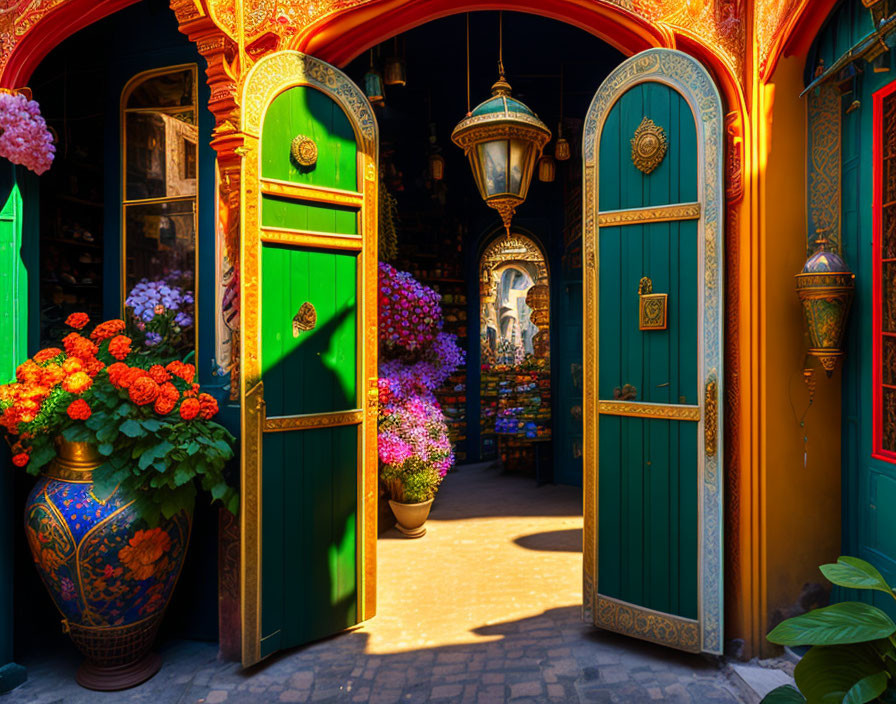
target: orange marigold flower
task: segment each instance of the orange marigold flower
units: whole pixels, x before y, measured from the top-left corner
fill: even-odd
[[[23,452],[17,454],[12,457],[12,461],[14,465],[19,467],[23,467],[29,462],[30,458],[28,454]]]
[[[165,369],[163,366],[157,364],[150,367],[148,371],[150,377],[155,381],[160,384],[170,381],[172,377]]]
[[[25,402],[39,403],[50,394],[50,389],[44,386],[38,385],[28,385],[20,391],[20,398]]]
[[[16,370],[16,377],[19,382],[27,384],[30,383],[35,383],[39,380],[42,373],[42,369],[36,363],[31,360],[25,360]]]
[[[61,349],[53,347],[49,348],[45,348],[34,355],[33,359],[35,363],[42,364],[58,356],[64,352]]]
[[[184,380],[187,384],[192,384],[195,373],[195,369],[194,365],[185,363],[178,361],[174,361],[165,366],[168,371]]]
[[[95,377],[98,373],[100,371],[105,368],[104,363],[95,357],[89,357],[82,361],[84,361],[86,371],[91,377]]]
[[[195,398],[186,398],[181,404],[179,412],[181,417],[185,420],[192,420],[199,414],[201,407],[199,400]]]
[[[132,383],[129,388],[129,395],[131,400],[136,404],[140,406],[154,402],[158,397],[161,389],[157,383],[147,376],[141,376]]]
[[[62,382],[62,386],[65,391],[76,394],[82,393],[91,387],[93,380],[86,372],[79,371],[65,378]]]
[[[42,369],[41,380],[41,384],[48,387],[53,387],[60,383],[65,378],[66,373],[60,365],[54,364],[50,364]]]
[[[80,358],[84,358],[94,356],[98,353],[98,347],[88,339],[76,333],[71,333],[62,339],[65,350],[69,355]]]
[[[180,393],[177,388],[171,382],[166,382],[160,385],[160,391],[161,395],[176,402],[180,397]]]
[[[218,401],[212,396],[206,393],[201,393],[198,398],[200,405],[200,416],[204,419],[210,419],[219,412]]]
[[[86,420],[90,417],[92,412],[90,406],[82,397],[73,401],[68,407],[66,412],[71,419],[76,420]]]
[[[122,563],[128,570],[127,577],[136,580],[146,580],[153,576],[159,562],[171,546],[171,538],[160,526],[147,530],[138,530],[130,540],[128,544],[119,551],[118,556]]]
[[[125,330],[126,326],[124,321],[119,319],[114,319],[98,324],[90,335],[91,339],[98,343],[111,338],[117,335]]]
[[[161,393],[154,403],[154,411],[160,415],[166,415],[174,409],[177,403],[177,399],[173,399]]]
[[[116,359],[121,360],[125,359],[130,354],[132,339],[123,335],[117,335],[110,340],[109,345],[109,351]]]
[[[118,384],[122,388],[129,389],[133,383],[139,379],[147,376],[146,371],[136,367],[128,367],[124,373],[122,374]]]
[[[106,368],[106,369],[110,383],[114,386],[119,386],[123,374],[128,371],[129,367],[125,364],[121,362],[114,362]]]
[[[77,330],[84,328],[89,322],[89,316],[82,312],[76,312],[69,315],[65,322],[66,325]]]
[[[79,358],[71,357],[65,360],[62,365],[62,370],[67,374],[72,374],[76,372],[84,370],[84,364]]]

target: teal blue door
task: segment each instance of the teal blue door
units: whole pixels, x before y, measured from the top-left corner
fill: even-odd
[[[653,49],[624,62],[597,92],[586,122],[585,162],[586,496],[585,610],[597,626],[689,651],[721,652],[721,518],[719,405],[721,378],[721,215],[720,100],[703,67],[682,53]]]

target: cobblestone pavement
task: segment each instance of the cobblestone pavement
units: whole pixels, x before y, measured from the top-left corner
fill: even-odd
[[[29,682],[0,699],[0,703],[73,704],[128,702],[219,704],[226,702],[372,702],[419,702],[477,704],[506,702],[583,702],[637,704],[642,702],[729,703],[745,701],[714,659],[683,654],[594,629],[581,621],[581,492],[576,488],[553,486],[535,487],[532,479],[500,474],[494,469],[463,467],[447,477],[434,507],[425,538],[408,541],[392,530],[379,540],[378,615],[371,621],[341,635],[278,655],[248,671],[217,659],[213,643],[171,642],[160,648],[166,665],[152,681],[124,693],[100,694],[80,689],[73,681],[78,657],[28,662]]]

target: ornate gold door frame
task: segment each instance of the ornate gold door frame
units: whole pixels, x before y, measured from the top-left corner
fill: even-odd
[[[695,59],[679,51],[657,48],[632,56],[613,71],[596,93],[585,120],[583,146],[584,304],[584,497],[583,604],[584,619],[599,626],[678,648],[721,654],[723,646],[723,554],[722,531],[723,520],[721,406],[723,318],[722,273],[724,191],[723,186],[723,114],[719,92],[705,68]],[[681,420],[697,421],[700,439],[698,475],[698,619],[690,620],[600,596],[598,577],[598,432],[600,412],[658,418],[679,414]],[[699,267],[698,365],[701,394],[699,406],[664,406],[660,404],[628,403],[624,409],[603,407],[612,402],[598,401],[598,297],[600,228],[625,224],[698,219]],[[661,82],[678,92],[690,106],[696,123],[698,151],[698,203],[603,213],[599,210],[598,171],[601,133],[611,108],[626,91],[644,82]]]
[[[248,72],[242,86],[240,129],[244,136],[241,158],[240,331],[241,370],[240,381],[241,411],[241,630],[243,666],[248,666],[261,660],[262,470],[262,433],[276,430],[276,418],[266,418],[261,377],[260,287],[261,283],[260,256],[262,242],[282,237],[288,244],[359,251],[358,280],[358,322],[359,358],[357,385],[362,406],[350,419],[321,417],[304,419],[309,423],[323,426],[344,423],[360,424],[357,512],[359,609],[361,621],[375,615],[377,476],[377,180],[378,130],[373,112],[363,92],[341,72],[319,59],[294,51],[283,51],[262,57]],[[343,109],[353,127],[358,148],[357,159],[358,184],[356,192],[306,186],[290,186],[290,195],[309,201],[358,208],[359,238],[320,233],[280,232],[261,227],[260,208],[262,194],[286,185],[260,180],[260,138],[264,115],[275,98],[287,89],[307,85],[327,95]]]

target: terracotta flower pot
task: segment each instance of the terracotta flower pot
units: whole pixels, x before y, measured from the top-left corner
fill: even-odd
[[[426,532],[424,525],[428,517],[434,499],[419,503],[400,503],[389,499],[389,504],[396,518],[396,528],[409,538],[418,538],[423,536]]]
[[[27,499],[25,514],[26,533],[37,570],[62,615],[63,626],[86,659],[76,675],[77,682],[86,688],[103,691],[127,689],[151,678],[161,668],[161,658],[149,652],[185,559],[193,514],[183,511],[150,527],[143,518],[132,495],[118,489],[102,503],[93,493],[92,471],[104,461],[95,448],[86,443],[60,441],[56,459],[49,464]]]

